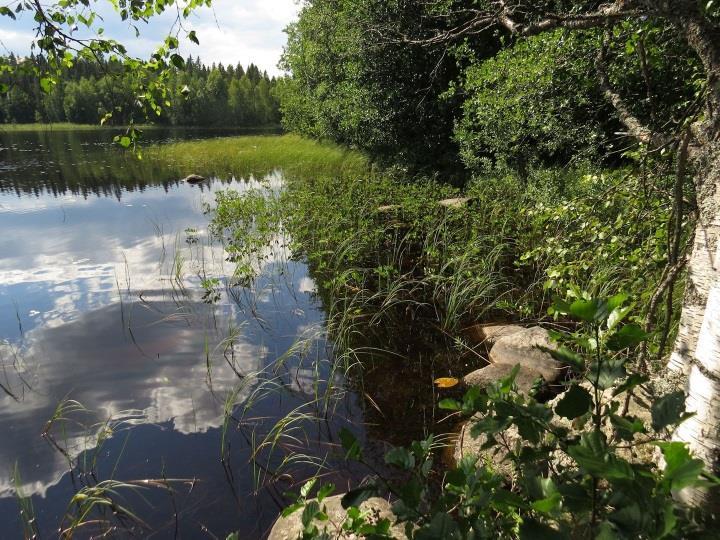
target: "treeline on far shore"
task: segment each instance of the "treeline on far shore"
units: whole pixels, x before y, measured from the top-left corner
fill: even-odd
[[[132,75],[125,72],[121,66],[110,62],[100,63],[79,58],[65,71],[58,84],[45,88],[36,73],[43,70],[42,59],[33,56],[20,59],[12,55],[0,58],[0,63],[26,67],[11,74],[3,73],[0,78],[0,123],[60,123],[97,124],[107,113],[112,113],[111,123],[125,124],[132,118],[142,118],[142,113],[137,110],[137,87]],[[258,126],[278,124],[280,120],[278,103],[274,91],[279,79],[269,76],[252,63],[248,67],[217,64],[205,66],[200,60],[189,57],[181,69],[174,69],[169,75],[166,85],[168,93],[154,122],[162,125],[203,126]]]

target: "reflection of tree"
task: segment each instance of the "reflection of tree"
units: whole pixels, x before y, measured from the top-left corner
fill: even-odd
[[[0,134],[2,163],[0,170],[0,193],[30,194],[39,196],[45,193],[57,196],[68,194],[78,195],[86,198],[91,195],[120,199],[123,191],[142,191],[149,187],[162,186],[166,191],[179,183],[179,179],[189,173],[170,163],[161,163],[148,159],[139,159],[129,152],[119,150],[111,144],[116,130],[99,130],[5,132]],[[229,132],[219,130],[195,131],[152,129],[146,133],[147,142],[181,138],[223,135]],[[197,174],[206,171],[189,171]]]

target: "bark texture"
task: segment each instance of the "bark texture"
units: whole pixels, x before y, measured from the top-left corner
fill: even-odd
[[[688,272],[684,302],[679,333],[669,365],[670,369],[687,375],[687,410],[696,415],[681,425],[674,435],[675,439],[687,443],[694,454],[705,461],[713,473],[720,473],[720,153],[716,147],[700,165],[706,166],[707,175],[700,175],[702,182],[698,185],[699,217]],[[687,489],[680,496],[691,504],[701,505],[716,511],[720,508],[720,494]]]

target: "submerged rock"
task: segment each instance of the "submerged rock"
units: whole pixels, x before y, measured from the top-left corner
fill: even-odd
[[[497,381],[510,375],[515,366],[508,364],[491,364],[468,374],[463,379],[466,386],[472,386],[485,387],[492,383]],[[515,378],[515,383],[520,393],[529,393],[537,379],[543,379],[542,374],[534,368],[526,366],[520,366],[520,369]]]
[[[539,348],[555,349],[556,345],[551,341],[548,331],[539,327],[531,327],[500,337],[489,352],[491,364],[519,365],[538,371],[548,384],[558,380],[565,372],[565,367],[548,353]]]
[[[196,184],[205,181],[205,178],[199,175],[195,174],[191,174],[186,177],[182,180],[184,181],[191,184]]]
[[[320,531],[325,530],[332,539],[346,539],[357,538],[356,535],[342,531],[342,525],[347,515],[341,504],[342,494],[324,498],[320,506],[324,506],[328,517],[327,521],[315,521],[314,523]],[[269,535],[267,540],[296,540],[302,536],[303,527],[301,522],[302,510],[299,510],[287,517],[280,517],[275,523]],[[387,500],[377,497],[372,497],[360,505],[360,510],[369,513],[368,522],[375,523],[382,519],[387,519],[394,524],[396,519]],[[404,528],[400,525],[392,525],[390,531],[392,538],[399,540],[408,539],[404,532]]]

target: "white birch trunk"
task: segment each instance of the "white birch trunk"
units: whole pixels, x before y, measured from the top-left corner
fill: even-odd
[[[704,460],[713,474],[720,472],[720,160],[716,156],[710,163],[708,173],[698,191],[700,211],[693,249],[689,263],[685,296],[679,333],[669,364],[669,369],[687,375],[687,410],[696,414],[680,426],[674,435],[675,440],[686,442],[695,455]],[[680,495],[686,502],[715,510],[720,509],[720,496],[710,497],[706,491],[687,489]]]

